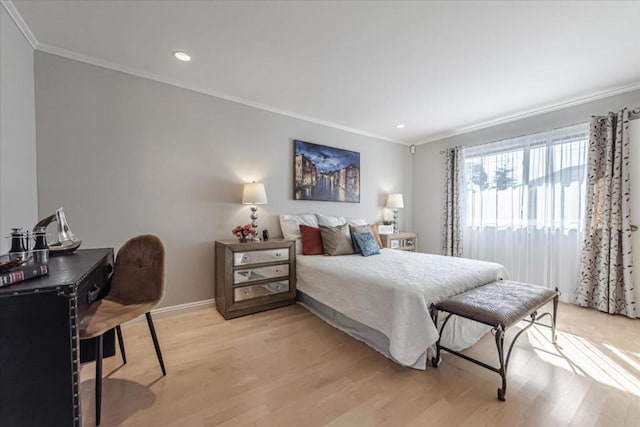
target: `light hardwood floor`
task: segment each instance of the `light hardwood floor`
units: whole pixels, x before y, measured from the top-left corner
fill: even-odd
[[[398,366],[364,344],[331,327],[299,305],[292,306],[225,321],[212,306],[154,317],[168,372],[166,377],[162,377],[145,322],[136,321],[123,326],[128,362],[124,367],[118,353],[104,362],[102,425],[107,426],[381,426],[520,425],[533,426],[590,425],[613,426],[640,425],[640,321],[561,304],[559,312],[559,348],[550,345],[548,328],[530,329],[519,340],[509,367],[507,402],[496,400],[496,390],[501,382],[498,375],[446,353],[439,368],[420,371]],[[94,424],[94,366],[91,362],[81,369],[81,397],[84,426]],[[492,335],[487,335],[468,352],[492,363],[497,359]]]

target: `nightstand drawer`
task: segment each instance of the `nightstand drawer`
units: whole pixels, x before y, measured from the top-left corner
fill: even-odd
[[[283,265],[278,265],[254,268],[242,269],[234,271],[234,284],[242,283],[265,279],[277,278],[285,276],[289,276],[289,264],[281,264]]]
[[[236,302],[277,294],[284,293],[289,291],[289,280],[281,280],[283,281],[273,282],[256,285],[234,288],[234,302]]]
[[[257,250],[242,252],[236,252],[233,254],[234,258],[234,266],[238,266],[279,261],[287,261],[289,258],[289,248],[283,248],[281,249],[277,249]]]

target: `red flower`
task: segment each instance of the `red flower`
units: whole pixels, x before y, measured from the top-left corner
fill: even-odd
[[[250,235],[255,235],[257,234],[257,230],[249,224],[247,224],[243,226],[237,226],[232,230],[232,234],[233,234],[238,238],[245,238]]]

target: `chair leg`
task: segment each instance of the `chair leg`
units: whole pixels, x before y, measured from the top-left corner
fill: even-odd
[[[159,344],[155,330],[150,312],[147,312],[146,315],[147,322],[151,333],[156,353],[163,375],[166,376],[166,371],[163,360]]]
[[[96,411],[95,416],[96,426],[99,426],[101,421],[101,406],[102,384],[102,370],[103,348],[103,336],[101,335],[97,337],[96,348],[96,365],[95,382],[96,386],[95,391],[95,409]]]
[[[116,327],[116,331],[120,350],[123,362],[123,364],[126,364],[127,362],[125,350],[124,343],[122,335],[121,326],[119,325],[117,326]]]

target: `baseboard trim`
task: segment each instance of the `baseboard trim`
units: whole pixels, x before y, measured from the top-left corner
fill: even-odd
[[[151,311],[152,314],[161,314],[168,313],[190,309],[202,306],[211,305],[215,305],[215,299],[207,299],[203,300],[181,304],[165,307],[157,308]]]
[[[192,309],[203,306],[211,305],[215,305],[215,299],[207,299],[198,301],[181,304],[165,307],[158,308],[151,310],[151,314],[155,315],[159,315]],[[136,322],[141,321],[145,319],[145,315],[143,314],[125,323]]]

